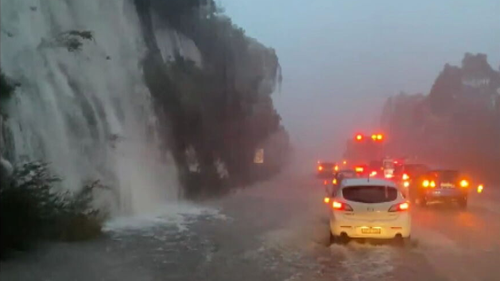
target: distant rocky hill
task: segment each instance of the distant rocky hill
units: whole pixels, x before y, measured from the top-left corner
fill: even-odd
[[[432,163],[457,167],[467,170],[486,179],[495,180],[500,180],[498,169],[500,165],[500,72],[493,69],[487,61],[487,56],[483,54],[475,54],[466,53],[460,66],[452,66],[447,64],[436,79],[429,94],[400,94],[389,98],[384,107],[382,117],[382,125],[391,137],[391,146],[394,153],[405,153],[418,155]]]

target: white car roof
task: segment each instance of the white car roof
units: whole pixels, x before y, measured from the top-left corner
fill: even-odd
[[[396,187],[395,183],[391,181],[382,179],[374,178],[347,178],[349,179],[344,179],[342,182],[342,189],[343,187],[354,186],[387,186]]]

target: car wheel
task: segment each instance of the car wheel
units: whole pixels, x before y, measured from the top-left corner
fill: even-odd
[[[330,230],[330,238],[329,239],[330,245],[335,243],[336,241],[335,237],[331,232]]]
[[[466,209],[467,207],[468,202],[468,198],[466,197],[463,198],[458,201],[459,208],[460,207],[462,209]]]
[[[405,247],[410,247],[411,245],[411,236],[406,237],[404,238],[400,235],[399,235],[394,238],[394,242],[395,246],[404,248]]]
[[[337,243],[343,245],[347,244],[349,241],[349,237],[345,234],[343,234],[340,236],[335,237],[336,244]]]

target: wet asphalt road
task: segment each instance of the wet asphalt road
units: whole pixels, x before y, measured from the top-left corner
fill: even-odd
[[[471,195],[469,210],[462,211],[453,206],[435,205],[425,208],[412,208],[413,226],[413,244],[405,248],[399,248],[387,243],[374,245],[351,242],[346,246],[328,245],[328,208],[322,201],[324,190],[309,173],[293,173],[287,172],[268,182],[258,184],[219,200],[201,205],[188,205],[170,206],[163,213],[153,216],[115,221],[108,225],[105,236],[97,240],[82,243],[45,245],[35,252],[23,255],[1,264],[0,280],[228,280],[399,280],[419,280],[500,281],[500,203],[500,193],[489,186],[482,195]]]

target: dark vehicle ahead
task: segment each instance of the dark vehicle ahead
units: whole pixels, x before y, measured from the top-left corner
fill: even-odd
[[[318,178],[327,179],[333,179],[333,178],[335,174],[338,170],[338,166],[336,163],[332,162],[318,162],[317,171],[317,176]]]
[[[412,198],[417,198],[422,206],[426,206],[430,202],[436,201],[443,202],[457,202],[459,206],[464,209],[467,207],[469,191],[469,181],[457,170],[433,170],[424,174],[418,178],[418,183],[415,188],[416,194],[409,194],[417,196]]]
[[[354,178],[358,177],[358,175],[355,170],[349,169],[344,169],[335,173],[333,180],[333,185],[340,185],[343,179]]]
[[[414,191],[418,188],[420,183],[419,178],[430,171],[430,169],[427,165],[423,164],[404,164],[396,167],[394,174],[394,178],[399,187],[403,190],[405,194],[409,194],[414,195]]]
[[[344,179],[350,179],[359,177],[358,173],[354,170],[350,169],[342,169],[335,173],[331,183],[331,187],[327,187],[326,193],[327,191],[328,196],[330,196],[335,193],[338,188],[341,184]]]

